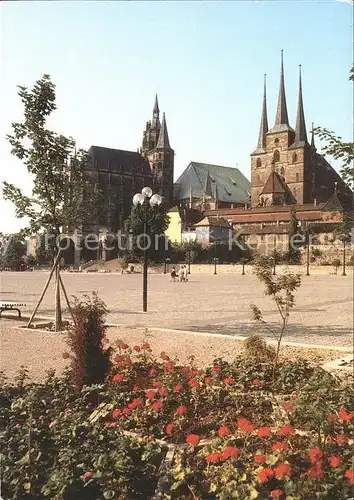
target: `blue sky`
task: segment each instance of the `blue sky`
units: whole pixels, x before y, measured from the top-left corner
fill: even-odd
[[[93,144],[134,151],[140,146],[145,122],[151,118],[154,95],[158,92],[160,108],[166,115],[171,145],[175,150],[175,180],[191,160],[238,167],[249,179],[250,175],[250,155],[257,142],[263,87],[263,74],[267,72],[268,92],[268,118],[271,127],[274,121],[279,83],[280,49],[284,50],[285,80],[290,123],[295,126],[298,79],[298,65],[302,63],[305,115],[309,131],[312,121],[334,130],[348,140],[352,139],[352,87],[348,80],[352,59],[352,6],[343,1],[282,1],[171,2],[78,2],[1,2],[1,48],[0,179],[15,183],[29,193],[31,185],[24,166],[10,155],[10,148],[4,137],[10,130],[11,122],[22,118],[22,107],[17,94],[16,84],[30,86],[45,73],[49,73],[57,87],[57,109],[49,125],[65,135],[72,135],[81,147],[87,148]],[[23,225],[23,221],[16,221],[11,204],[0,201],[0,232],[18,231]]]

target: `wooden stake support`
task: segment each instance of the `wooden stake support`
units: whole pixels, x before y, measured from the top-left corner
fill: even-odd
[[[57,255],[55,259],[51,270],[45,285],[43,289],[37,304],[27,324],[27,328],[30,328],[32,323],[45,295],[54,274],[56,279],[55,290],[55,331],[60,331],[62,328],[62,315],[60,295],[60,289],[62,290],[69,310],[72,318],[75,324],[75,321],[72,310],[60,273],[60,264],[61,250],[59,250]]]

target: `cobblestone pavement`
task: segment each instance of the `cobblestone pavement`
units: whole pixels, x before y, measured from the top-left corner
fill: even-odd
[[[224,275],[190,274],[188,283],[171,283],[168,275],[149,275],[148,312],[142,313],[142,275],[99,274],[87,273],[79,274],[63,273],[62,277],[69,295],[82,296],[96,290],[109,309],[108,322],[133,327],[156,327],[234,334],[246,336],[254,332],[261,332],[261,327],[251,321],[250,305],[254,303],[261,308],[267,321],[276,326],[278,314],[272,301],[263,295],[263,287],[253,275]],[[302,277],[302,285],[297,294],[296,305],[290,317],[289,328],[285,338],[290,341],[334,345],[351,345],[353,336],[353,277],[313,275]],[[24,310],[28,313],[32,312],[48,276],[46,272],[18,273],[2,272],[0,276],[0,300],[19,300],[26,303]],[[38,314],[45,316],[53,316],[54,287],[51,283]]]

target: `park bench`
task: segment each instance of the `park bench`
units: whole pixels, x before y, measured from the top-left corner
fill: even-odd
[[[18,317],[21,318],[21,312],[19,308],[20,307],[27,305],[25,304],[20,302],[10,301],[0,301],[0,317],[3,311],[17,311],[18,313]]]

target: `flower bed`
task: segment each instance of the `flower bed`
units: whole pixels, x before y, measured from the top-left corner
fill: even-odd
[[[175,499],[269,499],[344,499],[350,496],[353,474],[351,467],[354,396],[352,386],[316,366],[302,360],[280,363],[273,378],[271,363],[262,362],[253,357],[238,357],[230,364],[219,358],[204,370],[198,369],[192,357],[188,365],[182,366],[163,351],[159,359],[154,358],[148,343],[131,347],[120,343],[111,372],[104,385],[87,387],[78,393],[68,382],[68,378],[58,379],[51,373],[43,384],[25,386],[23,376],[14,387],[3,384],[1,418],[5,431],[3,435],[3,498],[25,499],[30,498],[86,499],[107,498],[129,499],[141,498],[152,499],[158,483],[158,498]],[[158,482],[162,461],[168,449],[170,454],[163,470],[163,480]]]

